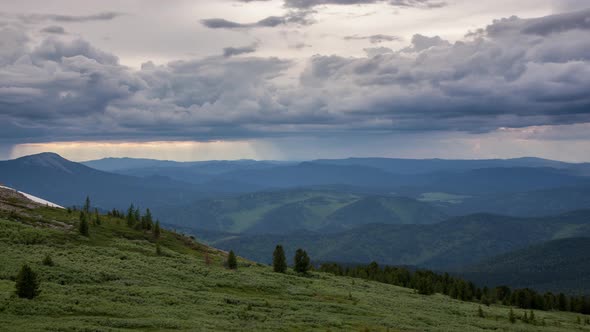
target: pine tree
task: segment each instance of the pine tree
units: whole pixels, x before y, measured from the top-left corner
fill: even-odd
[[[287,266],[285,253],[283,248],[281,245],[277,245],[273,253],[273,268],[274,272],[283,273],[285,273],[287,269]]]
[[[136,222],[140,222],[141,220],[141,215],[139,207],[134,211],[134,218]]]
[[[148,230],[151,229],[151,225],[153,225],[153,218],[150,209],[148,209],[150,208],[146,209],[146,213],[143,219],[144,220],[143,224],[144,229]]]
[[[229,269],[237,269],[237,260],[236,256],[233,251],[234,250],[230,250],[227,260],[227,265]]]
[[[94,221],[96,225],[101,225],[101,221],[102,222],[97,208],[95,208],[94,211],[95,216],[95,220]]]
[[[535,315],[532,309],[531,311],[530,309],[529,320],[532,323],[536,322],[535,321]]]
[[[86,215],[87,214],[82,211],[81,210],[80,214],[79,233],[84,236],[88,237],[89,235],[89,228],[88,221]]]
[[[161,233],[160,224],[159,220],[157,220],[154,227],[153,233],[155,238],[158,239],[160,237]]]
[[[89,196],[87,196],[85,202],[83,209],[83,211],[87,214],[91,213],[90,212],[91,205]]]
[[[44,258],[42,262],[43,265],[48,266],[54,266],[54,263],[50,255],[48,253]]]
[[[127,211],[126,220],[127,220],[127,224],[129,227],[133,227],[134,226],[136,221],[135,216],[135,209],[133,204],[131,204]]]
[[[302,273],[307,273],[307,272],[310,268],[310,260],[307,254],[303,249],[299,248],[296,252],[294,260],[295,266],[294,264],[294,268],[295,272]]]
[[[16,278],[16,292],[19,297],[23,298],[32,299],[39,295],[40,291],[39,288],[40,284],[38,280],[37,275],[26,263],[22,267]]]
[[[478,316],[482,318],[486,317],[485,316],[482,308],[481,305],[478,308]]]
[[[512,308],[511,308],[509,312],[509,320],[511,323],[515,323],[516,321],[516,317]]]

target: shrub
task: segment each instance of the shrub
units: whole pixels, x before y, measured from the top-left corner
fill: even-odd
[[[54,263],[50,255],[48,254],[47,254],[42,261],[42,264],[46,266],[54,266]]]

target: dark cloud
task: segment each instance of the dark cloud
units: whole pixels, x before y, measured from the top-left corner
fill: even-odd
[[[74,22],[78,23],[82,22],[99,21],[108,21],[124,15],[123,13],[115,12],[103,12],[89,15],[74,15],[52,14],[24,14],[18,15],[18,18],[23,21],[29,23],[34,23],[46,21],[64,22],[65,23],[70,22]]]
[[[400,37],[392,35],[378,34],[374,34],[376,35],[362,36],[354,35],[350,36],[346,36],[342,39],[347,40],[369,40],[370,43],[376,44],[384,42],[395,41],[400,41],[401,39]]]
[[[253,23],[240,23],[220,18],[202,19],[201,23],[205,26],[212,29],[238,29],[261,28],[275,27],[288,24],[307,25],[311,24],[314,22],[309,16],[314,12],[310,11],[292,11],[282,16],[270,16]]]
[[[223,56],[228,57],[229,57],[242,54],[254,53],[257,49],[258,47],[257,43],[246,46],[240,47],[227,47],[223,49]]]
[[[54,34],[65,34],[66,32],[64,28],[60,26],[49,26],[42,29],[41,32],[45,33]]]
[[[444,7],[447,4],[443,1],[435,0],[285,0],[285,6],[293,8],[310,8],[321,5],[360,5],[365,4],[386,3],[393,6],[402,7],[434,8]]]
[[[469,38],[452,43],[436,36],[414,35],[409,46],[399,51],[382,48],[367,49],[368,57],[328,56],[318,55],[309,59],[297,82],[283,76],[295,69],[292,62],[276,58],[268,58],[220,56],[158,65],[146,62],[139,71],[120,65],[116,56],[102,51],[82,40],[73,40],[54,35],[34,44],[22,29],[7,27],[0,29],[0,57],[0,120],[2,124],[0,139],[70,140],[82,137],[101,138],[143,138],[213,139],[359,132],[363,133],[445,131],[484,132],[503,127],[513,128],[528,126],[585,123],[590,122],[590,42],[585,26],[580,23],[573,24],[560,15],[532,19],[510,18],[497,21]],[[578,22],[585,14],[566,14],[570,21]],[[227,54],[234,55],[243,51],[236,47]]]

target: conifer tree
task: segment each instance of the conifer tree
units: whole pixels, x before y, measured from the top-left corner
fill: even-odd
[[[101,225],[101,221],[102,222],[97,208],[95,208],[94,211],[95,218],[94,221],[96,225]]]
[[[136,222],[140,222],[141,220],[141,215],[139,207],[134,211],[134,218]]]
[[[16,292],[19,297],[22,298],[32,299],[39,295],[40,291],[39,288],[40,284],[38,280],[37,275],[26,263],[22,267],[16,278]]]
[[[160,237],[161,233],[160,224],[159,220],[157,220],[154,227],[153,233],[155,238],[158,239]]]
[[[535,315],[532,309],[531,311],[530,309],[529,320],[532,323],[536,322],[535,321]]]
[[[285,253],[283,248],[282,245],[277,245],[273,253],[273,268],[274,272],[283,273],[285,273],[287,269],[287,265]]]
[[[136,221],[135,216],[135,209],[133,204],[131,204],[127,211],[126,220],[127,220],[127,224],[129,227],[133,227]]]
[[[144,229],[148,230],[150,229],[152,224],[153,224],[153,218],[150,209],[148,209],[150,208],[146,209],[146,213],[144,217]]]
[[[88,237],[89,235],[89,227],[87,217],[85,212],[81,210],[80,214],[79,233],[84,236]]]
[[[294,260],[294,268],[295,272],[302,273],[306,273],[310,268],[310,260],[305,250],[298,248],[296,252]]]
[[[237,259],[235,253],[232,251],[234,250],[230,250],[227,260],[227,265],[229,269],[237,269]]]
[[[90,212],[91,205],[89,196],[87,196],[85,202],[83,209],[83,211],[87,214],[91,213]]]
[[[511,323],[515,323],[516,321],[516,317],[512,308],[511,308],[509,312],[509,320]]]
[[[486,317],[485,316],[482,308],[481,305],[478,308],[478,316],[482,318]]]

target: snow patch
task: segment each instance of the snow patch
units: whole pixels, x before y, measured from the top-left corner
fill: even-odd
[[[51,207],[65,209],[65,208],[61,206],[43,199],[14,189],[9,187],[4,186],[0,186],[0,188],[9,189],[9,190],[13,190],[23,195],[29,199],[30,200],[37,203]]]

